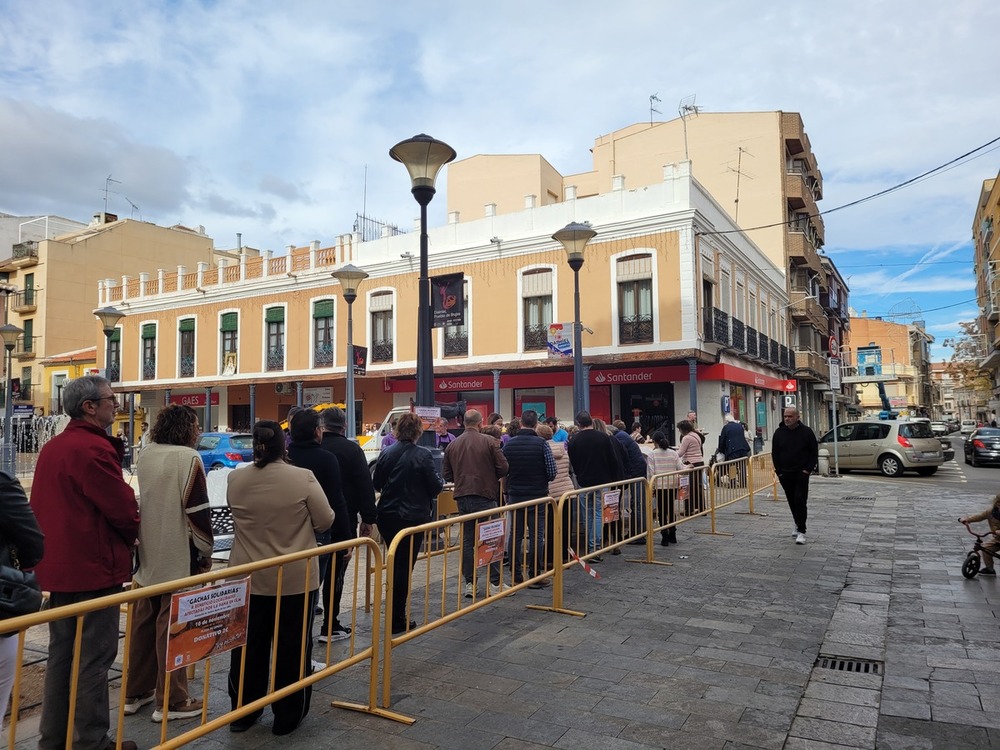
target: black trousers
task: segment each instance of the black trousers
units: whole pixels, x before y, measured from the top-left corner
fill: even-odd
[[[320,559],[323,598],[321,603],[324,610],[323,614],[322,633],[326,633],[328,623],[332,620],[334,629],[340,625],[339,616],[346,572],[348,565],[347,550],[342,550],[330,555],[324,555]],[[331,571],[331,563],[334,556],[336,560],[335,570]],[[331,592],[333,596],[331,607]]]
[[[267,695],[272,647],[276,652],[274,688],[279,689],[300,680],[300,669],[303,677],[311,674],[312,613],[315,606],[315,591],[304,594],[289,594],[281,597],[278,638],[277,643],[273,643],[275,610],[279,599],[274,596],[250,594],[245,669],[243,680],[243,705]],[[273,703],[274,729],[289,731],[300,723],[309,711],[312,688],[309,686]],[[228,685],[232,708],[237,706],[241,667],[241,648],[231,651],[231,664]],[[308,596],[308,616],[306,620],[305,643],[302,639],[305,597]]]
[[[393,570],[392,609],[392,624],[395,629],[404,628],[408,622],[406,607],[410,586],[410,575],[423,543],[423,534],[412,536],[405,536],[397,549]],[[391,516],[379,516],[377,522],[378,528],[388,548],[399,533],[406,529],[420,524]]]
[[[786,494],[787,501],[797,529],[799,533],[806,533],[808,488],[809,488],[809,474],[802,471],[778,474],[780,483]]]

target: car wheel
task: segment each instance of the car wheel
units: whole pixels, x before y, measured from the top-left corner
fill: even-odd
[[[975,552],[970,552],[963,564],[962,569],[963,576],[968,579],[972,579],[979,573],[981,562],[979,554]]]
[[[220,469],[225,468],[223,464],[219,463],[216,463],[211,466],[210,471],[214,471]]]
[[[963,452],[964,458],[964,462],[966,465],[970,465],[970,459],[968,453]]]
[[[979,463],[977,461],[976,456],[974,450],[971,456],[971,466],[976,467],[978,467]]]
[[[887,477],[897,477],[903,474],[903,466],[899,459],[895,455],[887,454],[879,458],[879,468],[882,474]]]
[[[917,473],[921,476],[931,476],[937,472],[938,467],[922,467],[917,469]]]

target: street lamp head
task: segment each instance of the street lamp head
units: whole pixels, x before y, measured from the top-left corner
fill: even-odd
[[[395,145],[389,152],[391,157],[405,166],[410,176],[413,192],[419,201],[424,194],[428,202],[434,193],[437,174],[444,165],[454,160],[457,154],[452,147],[425,134],[419,134]]]
[[[354,302],[357,296],[357,291],[358,287],[362,281],[369,277],[369,274],[357,267],[351,264],[347,264],[332,272],[331,275],[338,280],[342,288],[342,293],[346,301],[350,304]]]
[[[107,306],[93,311],[93,313],[100,321],[106,335],[110,335],[113,331],[119,320],[126,316],[124,313],[111,306]]]
[[[587,224],[573,222],[567,225],[552,235],[552,239],[561,243],[566,250],[570,267],[576,272],[582,267],[584,260],[584,249],[589,242],[597,233]]]
[[[18,339],[23,333],[22,329],[12,324],[8,323],[0,327],[0,336],[3,340],[4,346],[8,351],[12,351],[16,345]]]

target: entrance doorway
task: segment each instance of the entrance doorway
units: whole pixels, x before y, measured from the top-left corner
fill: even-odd
[[[675,428],[673,396],[673,384],[663,383],[648,385],[622,385],[619,389],[621,417],[630,432],[638,422],[644,437],[648,437],[657,430],[665,432],[671,445],[676,444],[674,432]]]
[[[250,432],[252,427],[249,403],[245,405],[235,405],[231,406],[231,414],[229,424],[231,430],[238,432]]]

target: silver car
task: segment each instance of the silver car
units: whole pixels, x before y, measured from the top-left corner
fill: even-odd
[[[927,421],[884,420],[872,420],[844,424],[837,428],[837,454],[840,472],[855,470],[879,470],[883,475],[891,477],[900,476],[905,470],[914,470],[923,477],[933,475],[945,460],[940,440],[933,433]],[[820,438],[820,447],[828,450],[832,464],[834,460],[833,430]]]

